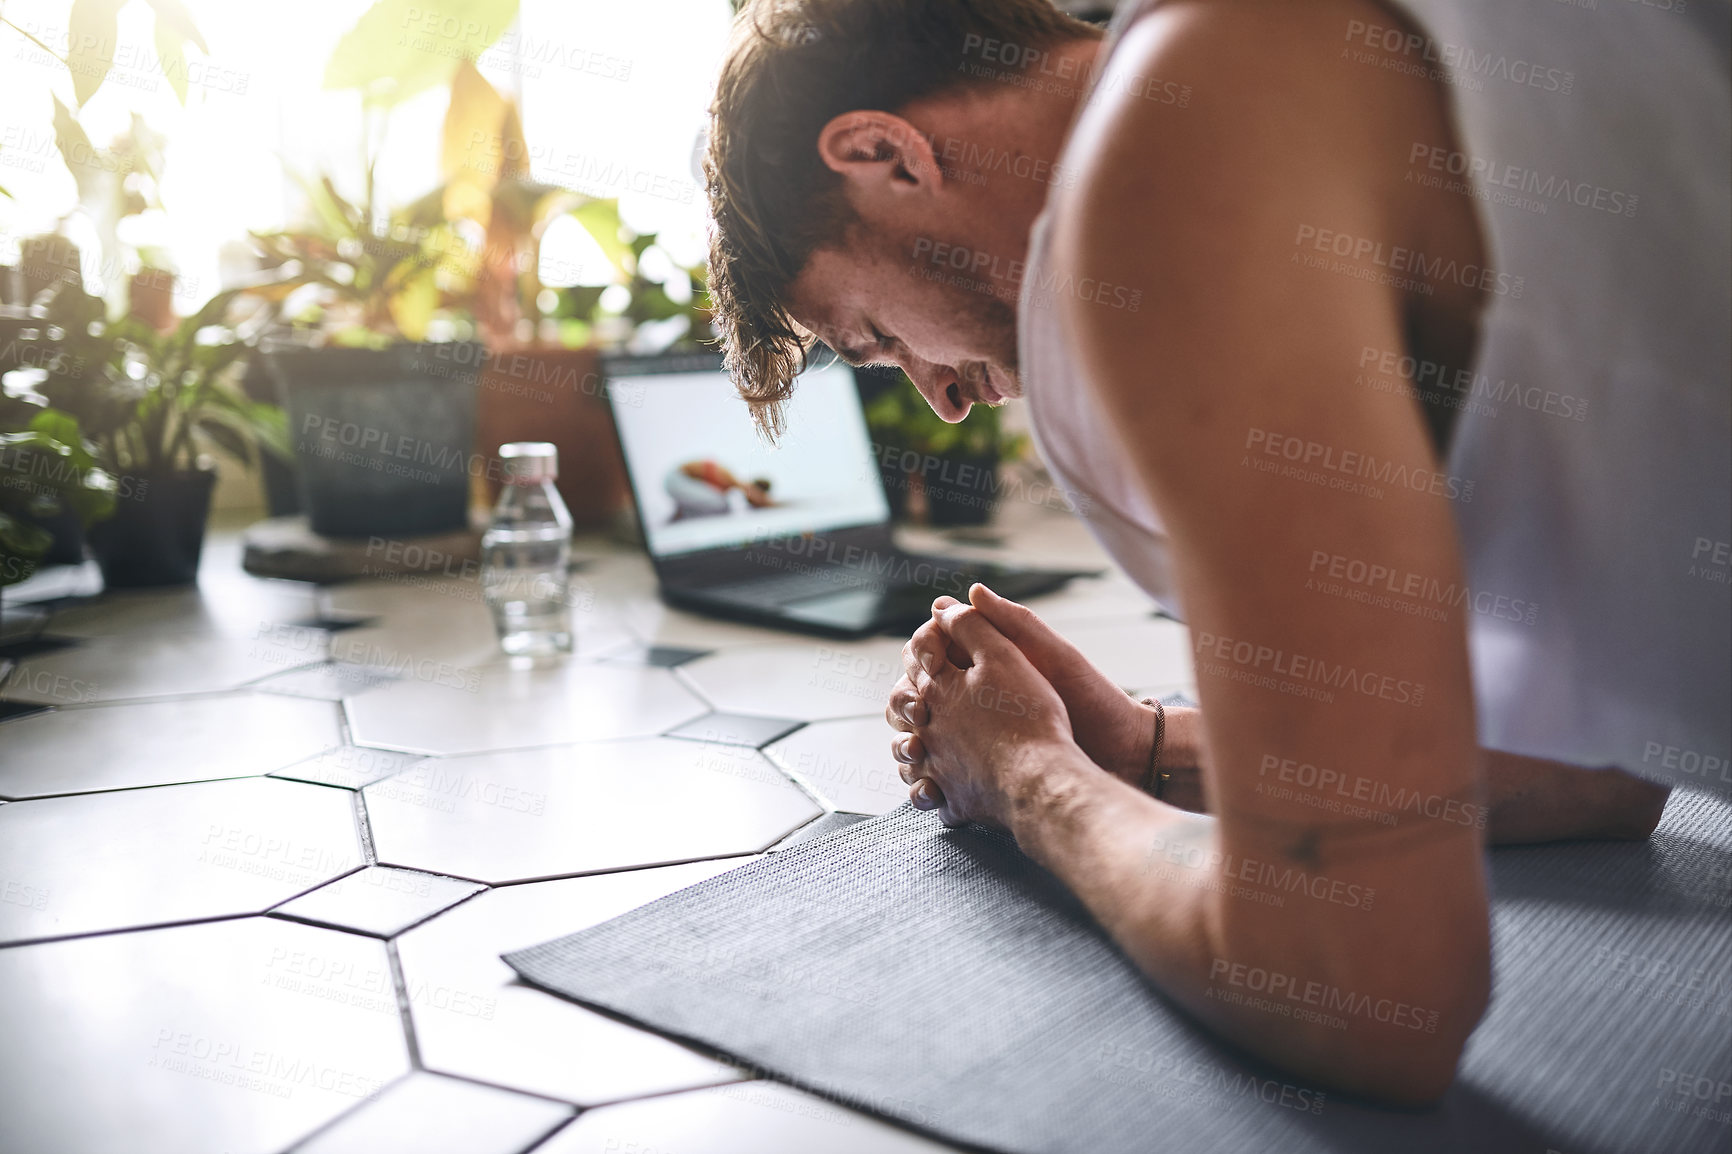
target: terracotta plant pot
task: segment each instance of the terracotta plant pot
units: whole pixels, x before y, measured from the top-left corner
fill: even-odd
[[[604,526],[626,506],[628,479],[609,416],[598,354],[594,349],[521,346],[488,352],[480,373],[476,427],[476,451],[493,463],[500,445],[515,441],[546,441],[558,449],[559,476],[556,485],[577,526]],[[500,484],[500,469],[487,469],[487,500],[496,501]]]
[[[113,517],[90,526],[87,534],[108,588],[185,585],[195,583],[217,473],[213,468],[194,471],[143,474],[133,478],[132,495],[117,501]]]

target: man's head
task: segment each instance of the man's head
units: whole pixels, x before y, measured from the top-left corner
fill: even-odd
[[[1030,224],[1053,180],[1052,156],[1081,89],[1099,32],[1059,13],[1048,0],[749,0],[738,18],[712,110],[706,182],[714,222],[709,283],[733,378],[764,430],[780,432],[781,405],[819,338],[855,362],[893,362],[907,370],[941,418],[960,421],[971,403],[1016,396],[1015,298]]]

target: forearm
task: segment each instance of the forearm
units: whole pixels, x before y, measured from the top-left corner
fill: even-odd
[[[1572,839],[1644,840],[1656,827],[1670,792],[1669,787],[1652,784],[1615,769],[1585,769],[1556,762],[1493,750],[1482,750],[1488,812],[1487,831],[1492,844],[1520,844]]]
[[[1488,841],[1495,845],[1529,844],[1572,839],[1642,840],[1652,834],[1671,790],[1614,769],[1589,769],[1490,749],[1482,751],[1487,813],[1486,826]],[[1209,764],[1200,709],[1166,707],[1166,732],[1160,763],[1169,775],[1161,793],[1163,802],[1198,813],[1209,810],[1202,787],[1203,767]],[[1134,786],[1140,784],[1146,761],[1117,767],[1114,775]],[[1152,720],[1148,740],[1152,742]]]
[[[1454,949],[1427,949],[1404,965],[1396,941],[1417,937],[1398,911],[1352,911],[1262,894],[1260,862],[1222,850],[1222,827],[1215,819],[1158,803],[1106,775],[1054,766],[1033,798],[1017,808],[1012,828],[1021,846],[1066,883],[1131,959],[1172,999],[1229,1041],[1295,1072],[1301,1081],[1403,1102],[1429,1101],[1449,1082],[1459,1044],[1478,1013],[1478,1003],[1439,994],[1439,984],[1413,980]],[[1358,1017],[1349,1023],[1311,1010],[1340,1003],[1392,1008],[1388,1018]],[[1430,904],[1440,924],[1455,920],[1440,913],[1449,901]],[[1438,876],[1429,866],[1419,865],[1419,876]],[[1466,933],[1454,946],[1472,946]]]

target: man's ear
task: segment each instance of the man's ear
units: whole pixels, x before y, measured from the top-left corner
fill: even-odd
[[[928,138],[903,117],[881,111],[859,110],[837,115],[822,128],[816,145],[825,164],[844,178],[863,186],[886,185],[897,191],[934,191],[942,186],[943,178]]]

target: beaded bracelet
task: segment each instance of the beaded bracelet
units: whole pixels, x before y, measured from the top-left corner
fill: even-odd
[[[1164,707],[1160,701],[1152,698],[1144,698],[1141,703],[1153,707],[1155,714],[1155,733],[1146,767],[1140,785],[1143,792],[1152,794],[1158,800],[1162,800],[1164,790],[1172,775],[1170,770],[1163,769],[1157,772],[1164,743],[1165,719]]]

